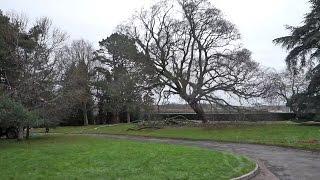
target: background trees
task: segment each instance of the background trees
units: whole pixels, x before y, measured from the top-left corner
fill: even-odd
[[[305,92],[301,94],[295,95],[296,102],[299,102],[298,105],[305,108],[314,109],[314,110],[319,109],[320,105],[318,100],[320,95],[319,71],[320,67],[319,61],[320,53],[319,44],[320,38],[319,33],[320,23],[320,19],[319,15],[320,11],[320,0],[310,0],[311,6],[311,11],[305,17],[302,26],[295,27],[291,26],[287,26],[287,29],[290,30],[290,34],[287,36],[278,38],[274,40],[274,43],[282,45],[286,49],[290,51],[286,59],[286,62],[289,70],[293,71],[295,76],[299,74],[299,69],[311,65],[309,73],[306,77],[310,80],[309,86]]]
[[[73,114],[77,113],[79,108],[82,113],[83,125],[89,125],[88,117],[88,113],[90,108],[90,103],[92,106],[91,86],[91,82],[93,67],[92,68],[93,53],[94,51],[92,46],[90,43],[83,40],[72,41],[72,44],[69,46],[65,46],[61,51],[60,57],[64,63],[62,66],[64,66],[64,75],[62,79],[62,95],[61,99],[67,106],[63,107],[67,110],[67,109],[75,111]]]
[[[21,50],[28,48],[28,44],[34,44],[33,40],[29,38],[28,32],[23,31],[25,27],[25,22],[18,20],[14,20],[7,16],[2,14],[0,10],[0,24],[1,22],[0,31],[0,56],[1,60],[0,62],[1,67],[0,71],[2,87],[2,91],[6,90],[7,91],[11,90],[11,92],[18,82],[19,77],[23,68],[21,61]]]
[[[96,82],[97,87],[103,95],[99,95],[103,98],[101,103],[103,104],[100,108],[104,108],[104,111],[112,112],[113,116],[113,122],[118,123],[119,121],[119,116],[121,112],[125,112],[127,122],[131,122],[131,114],[138,114],[134,112],[139,112],[139,106],[141,106],[143,102],[143,96],[150,91],[146,88],[150,74],[145,71],[145,67],[140,65],[141,61],[144,57],[143,55],[139,53],[135,44],[135,41],[124,35],[115,33],[100,42],[100,50],[98,50],[96,60],[100,62],[100,66],[96,67],[96,71],[104,76]]]
[[[43,118],[47,119],[48,109],[48,103],[58,103],[54,101],[57,95],[56,89],[57,77],[60,73],[57,68],[59,62],[57,61],[56,56],[57,51],[62,47],[67,37],[65,33],[58,29],[52,26],[52,22],[47,18],[40,18],[35,23],[28,31],[28,35],[32,41],[32,46],[28,46],[28,48],[22,49],[20,63],[23,67],[20,75],[18,79],[19,83],[14,88],[14,93],[13,98],[19,101],[30,111],[38,112]]]
[[[23,138],[23,127],[25,126],[36,125],[41,124],[41,120],[36,114],[32,112],[27,110],[21,103],[13,101],[12,99],[4,95],[0,97],[0,130],[6,130],[1,128],[5,127],[4,128],[14,127],[18,127],[18,140],[22,140]],[[14,138],[15,134],[13,134]]]
[[[270,102],[272,104],[276,103],[279,104],[284,104],[290,107],[291,111],[295,113],[298,113],[300,108],[295,101],[295,97],[302,93],[303,93],[307,90],[309,83],[309,82],[306,77],[307,72],[306,69],[300,69],[298,74],[297,74],[291,70],[287,70],[289,69],[279,72],[270,72],[270,87],[267,93],[266,97]]]
[[[17,14],[11,14],[11,16],[6,16],[1,14],[1,22],[2,24],[0,33],[1,41],[0,46],[5,47],[1,51],[1,65],[0,70],[2,86],[1,93],[13,99],[12,102],[20,103],[30,112],[44,113],[38,115],[45,117],[46,104],[54,98],[55,86],[55,78],[57,74],[56,67],[57,63],[55,60],[55,52],[65,40],[66,36],[63,32],[51,26],[51,21],[47,18],[38,19],[29,29],[27,29],[28,25],[25,17]],[[23,125],[27,126],[27,136],[28,138],[29,125],[27,120],[26,123],[18,123],[20,131]]]
[[[263,92],[263,81],[261,81],[262,74],[257,63],[251,60],[251,53],[240,46],[239,41],[240,36],[234,24],[231,23],[222,16],[221,12],[206,0],[177,0],[175,1],[166,1],[156,4],[148,11],[141,11],[130,25],[122,27],[122,33],[125,33],[137,42],[139,48],[147,58],[144,61],[158,76],[162,85],[166,86],[166,91],[172,94],[177,94],[189,104],[204,122],[206,122],[204,112],[201,106],[201,102],[207,102],[223,106],[232,106],[221,94],[225,93],[239,98],[247,98],[260,96]]]
[[[21,104],[28,112],[36,113],[41,119],[47,119],[42,123],[46,126],[66,120],[67,124],[73,124],[68,118],[73,117],[77,118],[75,125],[89,125],[91,112],[96,112],[100,115],[113,115],[112,123],[121,123],[120,117],[125,116],[126,122],[130,122],[132,118],[141,112],[145,114],[152,109],[155,99],[155,93],[159,95],[158,105],[162,96],[178,95],[189,104],[203,122],[207,122],[202,105],[209,102],[213,107],[235,107],[242,104],[235,101],[249,100],[263,96],[279,101],[285,101],[295,113],[304,109],[311,109],[316,111],[319,107],[319,79],[320,75],[319,54],[319,1],[311,0],[312,10],[305,18],[304,25],[299,27],[287,27],[292,31],[289,36],[279,38],[273,41],[291,51],[286,60],[289,69],[285,72],[268,74],[262,70],[256,62],[251,59],[251,52],[241,46],[240,35],[234,24],[225,19],[220,10],[216,8],[207,0],[167,0],[157,3],[148,10],[143,10],[138,14],[134,16],[130,24],[119,26],[118,31],[100,42],[100,49],[96,51],[90,43],[84,40],[78,40],[67,43],[67,34],[54,27],[48,18],[40,18],[32,24],[28,24],[24,16],[13,14],[9,16],[0,13],[0,63],[1,93],[13,102],[13,109]],[[32,121],[23,121],[20,126],[33,126]]]

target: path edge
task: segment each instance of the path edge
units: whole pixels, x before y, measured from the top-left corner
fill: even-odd
[[[230,179],[233,180],[249,180],[255,177],[259,172],[259,167],[258,163],[254,163],[257,165],[255,165],[255,169],[244,175],[234,178]]]

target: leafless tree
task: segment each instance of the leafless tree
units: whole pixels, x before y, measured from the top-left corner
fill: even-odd
[[[135,39],[140,48],[148,58],[148,63],[152,65],[153,70],[158,74],[161,81],[161,85],[165,85],[169,93],[178,95],[187,102],[203,121],[207,122],[201,103],[208,102],[223,106],[232,106],[221,94],[220,92],[246,99],[259,96],[264,93],[263,75],[259,68],[258,64],[251,59],[251,53],[247,49],[243,49],[240,44],[240,36],[235,26],[224,18],[220,10],[216,8],[207,0],[166,0],[156,4],[149,10],[143,10],[133,18],[129,25],[120,26],[120,31]]]
[[[287,69],[280,72],[270,72],[269,81],[270,85],[270,89],[268,91],[266,95],[266,99],[271,103],[277,102],[278,103],[283,103],[288,105],[292,97],[299,94],[304,92],[307,90],[309,82],[306,77],[307,77],[307,73],[306,69],[299,69],[297,74],[296,70],[298,69],[294,70]],[[297,111],[297,107],[290,106],[291,110],[296,113]]]
[[[72,42],[71,46],[66,46],[62,49],[62,53],[61,57],[63,64],[64,76],[62,78],[64,83],[62,84],[63,88],[63,97],[65,102],[71,106],[77,104],[81,104],[81,109],[83,113],[83,124],[88,126],[88,108],[87,106],[91,98],[91,94],[90,81],[92,71],[93,53],[94,51],[92,45],[88,42],[84,40],[77,40]],[[68,109],[69,107],[65,107]]]

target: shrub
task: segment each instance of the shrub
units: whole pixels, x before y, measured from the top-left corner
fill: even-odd
[[[22,104],[11,99],[10,97],[6,96],[1,96],[0,99],[0,122],[1,126],[7,127],[11,126],[15,127],[22,126],[27,126],[34,125],[40,123],[40,120],[36,114],[27,110]]]
[[[313,121],[320,122],[320,114],[316,114],[313,118]]]

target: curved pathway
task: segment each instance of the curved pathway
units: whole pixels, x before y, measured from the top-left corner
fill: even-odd
[[[275,179],[292,180],[320,180],[320,152],[313,152],[295,149],[272,146],[249,144],[228,143],[224,143],[211,141],[197,141],[177,139],[162,138],[144,137],[135,136],[115,135],[101,135],[91,134],[94,136],[98,136],[116,139],[123,139],[139,141],[150,142],[154,142],[183,145],[194,146],[215,150],[224,151],[230,152],[247,156],[257,161],[262,171],[253,179],[258,180],[266,179],[269,180]]]

